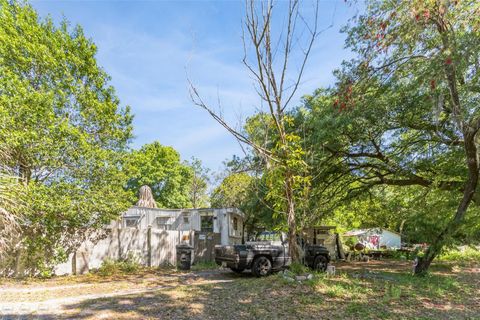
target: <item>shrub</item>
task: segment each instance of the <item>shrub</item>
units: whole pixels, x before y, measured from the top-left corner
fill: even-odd
[[[357,237],[344,237],[342,241],[343,244],[348,247],[349,250],[353,250],[353,248],[358,242],[358,241]]]
[[[98,273],[103,276],[107,276],[112,275],[119,273],[134,273],[139,269],[140,265],[136,260],[130,256],[125,259],[120,260],[116,261],[111,259],[107,259],[102,262],[102,264],[98,270]]]
[[[293,262],[289,267],[289,270],[296,275],[302,275],[307,273],[311,273],[311,271],[309,268],[302,264],[297,262]]]
[[[105,259],[107,260],[104,260],[98,270],[98,273],[103,276],[114,275],[112,274],[118,273],[120,269],[119,268],[118,264],[116,261],[109,259]]]
[[[461,248],[446,250],[438,257],[438,260],[445,261],[453,262],[470,263],[480,263],[480,251],[478,248],[470,247]]]
[[[400,260],[407,260],[407,255],[405,252],[394,250],[386,250],[386,254],[385,255],[390,258]],[[415,254],[411,254],[408,258],[413,259]]]
[[[127,260],[129,259],[122,261],[121,260],[119,266],[121,271],[125,273],[132,273],[136,272],[139,268],[139,263],[133,260]]]

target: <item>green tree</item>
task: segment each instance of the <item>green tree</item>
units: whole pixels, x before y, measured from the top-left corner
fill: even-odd
[[[0,0],[0,133],[1,149],[9,152],[9,159],[2,159],[2,165],[6,167],[17,177],[27,193],[25,204],[25,218],[22,228],[21,250],[16,253],[26,263],[27,272],[34,274],[41,270],[48,272],[56,262],[63,259],[82,241],[91,236],[94,231],[120,214],[128,206],[127,195],[123,190],[126,179],[121,171],[123,154],[132,136],[131,115],[128,107],[122,108],[107,75],[98,65],[95,58],[97,49],[93,42],[88,40],[79,26],[70,29],[68,22],[63,20],[57,28],[50,18],[41,20],[30,5],[13,1]]]
[[[210,179],[209,172],[211,171],[207,168],[202,166],[202,161],[194,157],[193,156],[191,160],[188,164],[192,169],[193,174],[191,180],[189,192],[190,198],[190,202],[193,208],[209,207],[209,199],[208,190]]]
[[[186,208],[191,206],[190,191],[193,175],[193,169],[187,164],[182,163],[178,152],[171,147],[161,145],[158,141],[142,146],[139,150],[133,151],[127,158],[125,168],[129,178],[127,185],[127,189],[132,195],[136,195],[139,189],[143,185],[148,185],[152,190],[153,196],[159,207],[168,208]]]
[[[326,223],[334,225],[339,229],[345,231],[354,228],[367,228],[380,227],[395,231],[402,235],[402,242],[411,243],[430,243],[445,227],[451,218],[451,214],[459,200],[459,194],[453,195],[449,192],[417,186],[400,187],[394,186],[377,186],[369,189],[367,193],[363,193],[348,201],[342,201],[339,206],[335,208],[331,214],[325,217]],[[479,240],[478,230],[474,231],[467,228],[461,228],[454,237],[454,244],[464,244]]]
[[[258,230],[273,229],[286,226],[284,216],[279,216],[275,217],[273,213],[273,205],[266,200],[268,188],[262,179],[253,177],[245,172],[229,172],[217,188],[212,192],[211,201],[213,207],[234,207],[239,209],[245,214],[244,229],[249,235],[253,235]]]
[[[246,173],[233,173],[224,178],[220,185],[216,188],[214,190],[211,197],[211,201],[212,207],[222,208],[223,207],[233,207],[240,208],[245,205],[248,196],[252,187],[252,183],[254,178]]]
[[[451,242],[453,236],[463,229],[470,216],[478,221],[479,211],[470,204],[476,198],[479,166],[477,156],[477,134],[480,128],[478,66],[480,47],[479,37],[480,5],[477,1],[430,1],[369,1],[366,13],[358,17],[355,25],[348,29],[347,45],[358,54],[357,58],[344,64],[342,71],[337,73],[339,81],[334,90],[320,91],[306,101],[313,114],[312,140],[322,141],[316,153],[321,173],[332,184],[326,189],[337,195],[349,197],[382,185],[406,188],[416,186],[431,190],[441,204],[449,196],[457,201],[454,209],[448,205],[435,207],[450,211],[450,217],[436,234],[424,257],[420,258],[415,273],[423,274],[443,247]]]

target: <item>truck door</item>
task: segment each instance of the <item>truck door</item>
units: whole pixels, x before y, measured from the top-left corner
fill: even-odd
[[[282,245],[283,255],[283,265],[284,267],[290,265],[291,263],[291,259],[289,251],[289,244],[288,239],[285,233],[283,231],[281,234]]]

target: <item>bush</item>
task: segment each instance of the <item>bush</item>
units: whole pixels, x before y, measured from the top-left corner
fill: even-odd
[[[118,273],[120,269],[119,268],[118,264],[116,261],[109,259],[105,259],[107,260],[104,260],[98,270],[98,273],[103,276],[114,275],[112,274]]]
[[[107,259],[102,262],[102,264],[98,270],[98,273],[103,276],[107,276],[112,275],[119,273],[134,273],[140,268],[140,264],[136,260],[131,257],[126,257],[128,258],[116,261],[111,259]]]
[[[125,273],[132,273],[136,272],[139,268],[140,267],[139,263],[133,260],[132,260],[126,259],[128,260],[121,261],[119,266],[121,271]]]
[[[289,267],[290,272],[291,272],[296,275],[303,275],[307,273],[311,273],[311,271],[309,268],[302,264],[297,262],[293,262]]]
[[[405,260],[409,259],[412,260],[416,254],[412,251],[408,256],[406,252],[394,250],[385,250],[384,256],[388,258],[399,260]]]
[[[353,250],[353,247],[359,242],[357,238],[358,237],[345,237],[342,239],[342,243],[349,248],[347,249],[349,250]]]
[[[480,263],[480,251],[478,248],[470,247],[461,248],[446,250],[438,257],[438,260],[443,261],[453,262],[470,263]]]

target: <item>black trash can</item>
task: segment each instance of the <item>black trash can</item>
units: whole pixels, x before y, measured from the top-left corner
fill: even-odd
[[[177,244],[176,247],[177,268],[181,270],[190,270],[191,266],[191,258],[193,250],[193,249],[194,248],[187,244]]]

